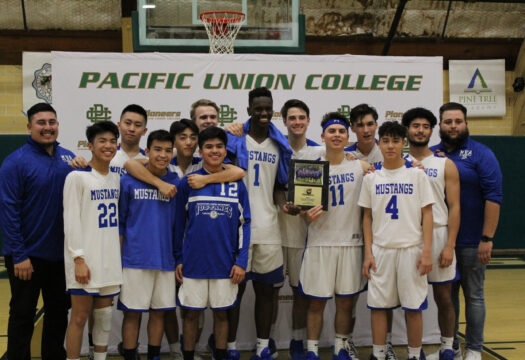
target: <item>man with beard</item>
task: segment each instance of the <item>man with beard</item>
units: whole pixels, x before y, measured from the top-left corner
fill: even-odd
[[[451,296],[452,283],[458,280],[454,250],[460,221],[459,182],[459,177],[457,169],[453,162],[449,159],[437,156],[429,149],[428,145],[433,129],[437,122],[436,117],[429,110],[422,108],[413,108],[404,113],[401,123],[406,127],[410,151],[404,158],[410,161],[419,161],[424,167],[430,181],[436,203],[433,206],[433,218],[434,224],[433,229],[432,256],[434,265],[428,276],[428,282],[433,285],[434,298],[438,308],[438,321],[441,333],[441,350],[427,358],[437,360],[454,360],[453,342],[455,319],[454,308]]]
[[[459,349],[457,334],[459,314],[459,285],[463,290],[465,299],[466,315],[466,355],[465,360],[477,360],[481,358],[485,317],[484,282],[486,265],[490,263],[493,244],[493,237],[497,228],[503,195],[502,190],[502,176],[498,161],[491,150],[486,146],[473,140],[469,136],[466,117],[467,109],[461,104],[452,102],[440,106],[440,136],[442,141],[438,145],[431,147],[431,150],[443,153],[455,163],[459,172],[460,184],[461,222],[455,248],[458,267],[461,277],[459,282],[453,283],[452,294],[456,315],[456,324],[455,349]]]

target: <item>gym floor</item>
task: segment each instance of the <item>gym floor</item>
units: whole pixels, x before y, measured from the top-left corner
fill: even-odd
[[[504,258],[494,258],[486,273],[485,291],[487,308],[487,315],[485,329],[485,345],[483,355],[483,360],[503,359],[514,360],[521,360],[525,358],[525,316],[525,259],[518,257],[506,257]],[[0,264],[0,360],[7,360],[5,355],[7,344],[7,327],[9,307],[10,291],[6,272],[4,267]],[[32,349],[33,359],[39,359],[39,346],[42,328],[41,300],[38,305],[37,314],[35,321],[35,331],[32,343]],[[361,360],[368,359],[372,347],[358,348]],[[401,360],[406,358],[406,346],[396,346],[396,352]],[[425,354],[429,354],[437,350],[438,345],[424,345]],[[461,313],[460,336],[463,336],[465,330],[464,313]],[[321,353],[321,359],[327,360],[331,358],[329,349],[324,349]],[[253,352],[246,351],[242,353],[241,360],[248,360]],[[289,358],[286,350],[280,350],[280,359]],[[161,359],[169,359],[169,355],[163,355]],[[121,358],[118,356],[110,356],[109,358]]]

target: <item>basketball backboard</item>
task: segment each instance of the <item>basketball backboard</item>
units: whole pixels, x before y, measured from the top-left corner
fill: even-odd
[[[298,53],[304,52],[304,39],[305,29],[304,16],[299,14],[299,0],[137,0],[137,12],[133,13],[133,35],[134,51],[165,51],[188,52],[207,52],[209,48],[209,41],[203,24],[199,16],[204,11],[222,10],[239,11],[245,13],[245,19],[235,42],[235,52],[265,52]]]

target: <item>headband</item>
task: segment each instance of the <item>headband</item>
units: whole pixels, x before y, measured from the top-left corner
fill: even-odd
[[[348,132],[349,125],[344,121],[340,119],[331,119],[324,124],[323,128],[323,132],[324,132],[326,128],[332,125],[336,124],[343,125],[346,129]]]

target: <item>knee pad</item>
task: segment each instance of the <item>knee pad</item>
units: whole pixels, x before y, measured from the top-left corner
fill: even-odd
[[[205,319],[204,311],[201,311],[199,317],[199,319],[198,328],[201,329],[203,328]]]
[[[108,344],[109,336],[111,328],[112,310],[111,306],[93,310],[93,316],[94,320],[92,336],[94,345],[101,346],[107,346]]]

